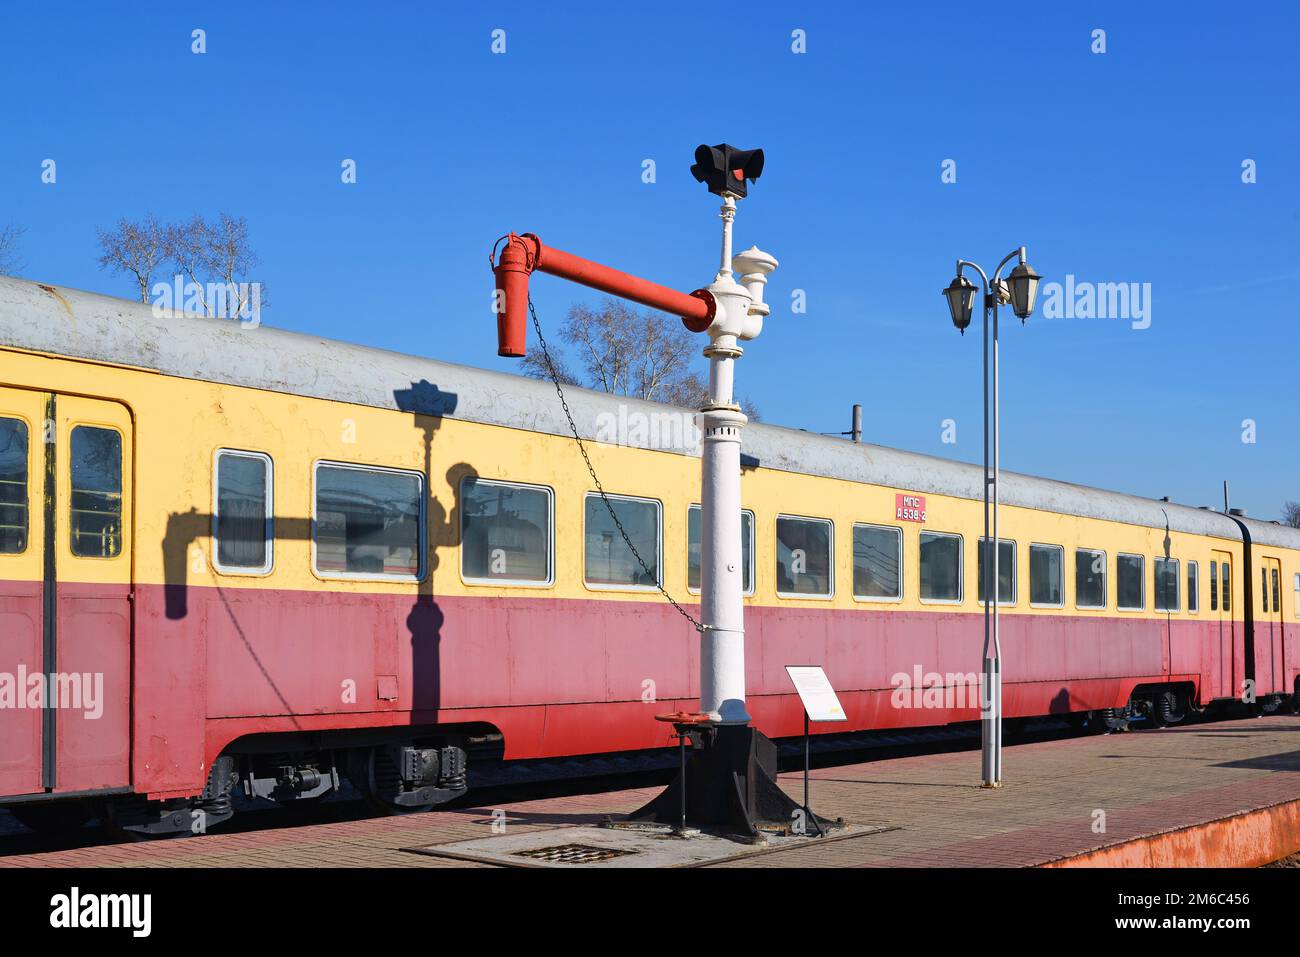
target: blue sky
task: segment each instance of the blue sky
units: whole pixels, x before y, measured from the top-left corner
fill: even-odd
[[[757,244],[781,260],[767,290],[774,313],[738,368],[738,383],[771,422],[826,432],[847,429],[851,403],[863,403],[868,441],[974,461],[980,457],[980,335],[956,335],[939,294],[960,256],[990,267],[1021,243],[1044,280],[1151,283],[1150,328],[1115,319],[1008,319],[1002,334],[1004,467],[1193,504],[1221,505],[1223,478],[1254,517],[1276,518],[1285,499],[1300,499],[1296,305],[1300,300],[1300,60],[1294,52],[1300,5],[1294,3],[1051,3],[984,8],[967,4],[652,4],[572,3],[308,4],[10,4],[0,36],[0,222],[23,225],[24,276],[129,297],[129,281],[98,270],[95,227],[151,212],[168,219],[227,211],[247,217],[271,298],[266,323],[484,367],[512,368],[496,355],[487,252],[504,231],[534,231],[556,246],[686,290],[708,283],[717,264],[717,201],[686,172],[699,142],[764,148],[768,167],[737,215],[737,249]],[[588,291],[542,276],[532,286],[542,320],[552,329]],[[57,184],[40,183],[43,159],[57,160]],[[340,183],[341,161],[357,161],[357,184]],[[207,30],[207,53],[191,53],[192,29]],[[806,291],[807,313],[790,313],[793,289]],[[506,30],[506,54],[491,53],[491,31]],[[941,442],[943,420],[957,421],[957,444]],[[642,160],[656,160],[657,183],[641,182]],[[1106,30],[1106,53],[1091,53],[1093,29]],[[940,182],[944,160],[956,160],[957,183]],[[1242,183],[1242,160],[1256,161],[1257,183]],[[791,52],[794,29],[806,30],[806,53]],[[1244,419],[1256,422],[1256,442],[1242,442]]]

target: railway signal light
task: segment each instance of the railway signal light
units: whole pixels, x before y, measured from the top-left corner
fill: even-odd
[[[720,144],[712,147],[702,144],[695,151],[695,162],[689,170],[697,181],[706,183],[710,192],[719,195],[730,193],[737,198],[745,198],[747,194],[747,181],[756,181],[761,175],[764,164],[763,150],[739,150],[727,144]]]

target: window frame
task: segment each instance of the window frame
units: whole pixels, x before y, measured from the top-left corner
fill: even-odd
[[[68,465],[64,471],[67,479],[66,490],[67,500],[56,509],[66,517],[67,536],[64,540],[68,556],[75,560],[84,560],[109,562],[119,560],[130,551],[127,546],[127,449],[126,436],[122,429],[116,425],[86,420],[73,420],[68,422],[65,456]],[[82,554],[74,548],[75,531],[72,519],[72,500],[76,487],[73,482],[72,453],[73,438],[77,430],[82,428],[113,432],[119,437],[119,498],[118,519],[122,526],[121,539],[117,553],[110,555]]]
[[[1153,573],[1153,611],[1157,613],[1174,614],[1179,614],[1183,612],[1182,591],[1182,562],[1176,558],[1159,555],[1153,557],[1152,565]],[[1176,605],[1172,608],[1158,606],[1160,589],[1154,587],[1161,563],[1174,564],[1174,577]]]
[[[752,509],[741,508],[742,515],[748,515],[750,519],[749,554],[748,570],[749,576],[749,588],[742,591],[742,596],[751,597],[756,593],[757,579],[757,522],[756,515]],[[690,514],[692,509],[701,511],[701,546],[702,544],[702,504],[688,503],[688,509],[687,534],[686,538],[687,556],[686,570],[687,574],[687,592],[694,595],[699,595],[703,590],[699,587],[689,586],[690,557]],[[702,554],[701,556],[701,574],[702,572]]]
[[[850,592],[853,601],[868,603],[900,603],[904,600],[905,590],[905,536],[902,527],[862,522],[854,522],[851,526],[850,550],[851,568],[856,568],[852,561],[854,543],[853,532],[860,528],[894,531],[898,537],[898,597],[882,596],[859,596],[853,583],[856,576],[851,576]]]
[[[1116,610],[1124,612],[1143,612],[1147,611],[1145,603],[1147,595],[1146,586],[1146,554],[1137,553],[1117,552],[1116,574],[1115,578],[1116,592]],[[1120,604],[1119,558],[1134,558],[1140,560],[1141,564],[1138,578],[1141,584],[1141,606],[1124,606]]]
[[[223,447],[214,450],[212,475],[213,497],[211,531],[211,561],[213,569],[223,575],[238,575],[256,577],[263,577],[272,573],[275,565],[274,508],[274,461],[268,453]],[[226,566],[221,563],[218,532],[220,491],[219,476],[220,460],[222,455],[260,459],[266,463],[266,501],[265,524],[266,556],[263,566],[257,568],[245,566]]]
[[[1110,585],[1109,564],[1109,554],[1106,549],[1100,549],[1084,546],[1076,546],[1074,550],[1076,557],[1074,573],[1075,583],[1074,606],[1076,610],[1103,611],[1109,609],[1109,589]],[[1079,596],[1077,556],[1079,552],[1084,552],[1094,556],[1102,555],[1102,568],[1101,572],[1102,584],[1102,605],[1081,604]]]
[[[554,588],[556,580],[555,530],[556,494],[552,486],[487,478],[477,475],[465,475],[461,480],[458,490],[461,514],[458,531],[458,550],[460,554],[458,569],[462,583],[471,586],[500,586],[530,588]],[[465,485],[471,481],[482,484],[545,492],[547,496],[547,554],[546,558],[548,575],[546,580],[467,577],[464,568],[464,516],[463,509]]]
[[[656,582],[648,585],[590,582],[587,577],[586,528],[586,502],[592,498],[599,500],[603,497],[600,492],[586,491],[582,500],[582,581],[585,588],[596,591],[658,592],[664,579],[664,509],[662,501],[658,499],[617,493],[605,493],[606,497],[612,501],[622,500],[655,505],[657,519]]]
[[[311,570],[314,576],[322,580],[381,581],[413,583],[423,582],[428,571],[427,552],[428,525],[427,520],[427,493],[424,473],[417,470],[317,458],[312,465],[311,514]],[[403,574],[323,571],[318,566],[317,543],[318,537],[319,471],[321,467],[412,476],[417,479],[419,492],[417,572],[414,576]]]
[[[1199,588],[1200,584],[1199,571],[1199,560],[1189,559],[1186,564],[1187,568],[1186,585],[1187,591],[1186,612],[1190,614],[1200,614],[1200,607]]]
[[[922,604],[955,606],[963,604],[965,599],[965,565],[964,537],[961,533],[957,533],[923,528],[918,530],[918,602]],[[926,598],[921,596],[920,574],[921,560],[921,535],[929,535],[958,539],[958,598],[952,599]]]
[[[32,514],[33,500],[32,487],[34,478],[40,473],[43,481],[43,470],[38,474],[33,461],[36,445],[33,441],[33,424],[25,415],[15,412],[0,412],[0,418],[21,422],[26,432],[26,442],[27,446],[25,458],[23,511],[25,516],[24,536],[23,534],[24,546],[20,551],[0,552],[0,558],[12,558],[25,555],[32,549]]]
[[[1065,568],[1064,561],[1066,548],[1062,545],[1031,541],[1029,545],[1029,573],[1030,577],[1029,586],[1029,607],[1036,608],[1063,609],[1065,605]],[[1062,600],[1058,603],[1040,603],[1032,601],[1033,593],[1033,552],[1034,548],[1055,549],[1060,552],[1060,574],[1059,589]]]
[[[773,525],[773,542],[774,546],[772,571],[774,575],[774,586],[777,597],[783,599],[822,601],[833,601],[836,591],[836,573],[835,522],[830,518],[794,514],[781,512],[776,515]],[[779,580],[776,576],[776,566],[779,555],[779,524],[781,519],[826,524],[830,530],[828,540],[828,593],[792,593],[779,591]]]
[[[999,608],[1014,607],[1018,604],[1019,591],[1018,564],[1018,540],[998,537],[995,548],[999,548],[1003,544],[1011,545],[1012,555],[1012,572],[1011,589],[1012,597],[1010,601],[1003,601],[1000,596],[1000,582],[996,583],[998,594],[996,604]],[[984,552],[985,536],[979,535],[977,539],[976,574],[977,600],[978,607],[983,608],[986,602],[979,585],[980,558]],[[1001,573],[1001,567],[999,563],[999,577]]]

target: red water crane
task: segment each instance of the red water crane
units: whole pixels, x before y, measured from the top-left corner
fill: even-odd
[[[526,353],[526,325],[530,275],[538,270],[680,317],[688,329],[697,333],[707,330],[716,315],[716,302],[709,290],[699,289],[687,294],[543,244],[539,237],[532,233],[518,234],[512,232],[499,241],[490,258],[496,279],[498,327],[498,355],[505,357],[523,357]]]

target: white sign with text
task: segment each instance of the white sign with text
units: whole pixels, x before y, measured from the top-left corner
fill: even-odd
[[[846,721],[847,717],[830,682],[821,666],[786,666],[786,670],[796,688],[810,721]]]

